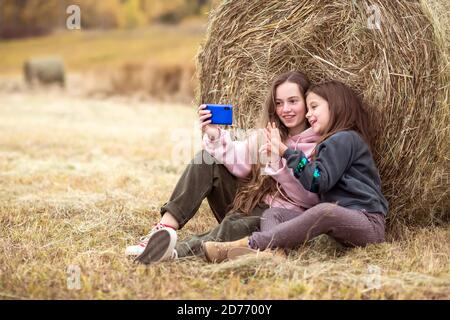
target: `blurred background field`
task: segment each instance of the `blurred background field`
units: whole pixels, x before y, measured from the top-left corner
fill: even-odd
[[[151,59],[154,63],[167,64],[176,64],[187,63],[194,64],[194,58],[205,31],[205,21],[193,21],[180,25],[154,25],[137,29],[92,30],[86,31],[61,31],[47,36],[10,40],[3,40],[0,50],[1,63],[0,70],[2,75],[22,73],[22,62],[31,57],[38,56],[57,55],[63,58],[69,71],[77,72],[88,71],[92,68],[101,69],[119,68],[123,63],[132,62],[144,63]]]
[[[187,162],[200,148],[200,135],[196,128],[195,93],[198,88],[195,62],[199,47],[205,41],[208,17],[221,1],[217,0],[1,0],[0,8],[0,299],[450,299],[449,226],[406,226],[388,235],[388,243],[344,251],[324,236],[293,252],[285,263],[247,259],[212,266],[197,258],[188,258],[147,267],[134,264],[123,255],[125,247],[136,242],[159,219],[159,208],[169,197]],[[24,64],[28,59],[56,57],[64,63],[65,84],[27,84],[23,72]],[[178,235],[183,238],[190,234],[204,232],[216,224],[205,202],[198,214]],[[67,30],[65,23],[68,16],[65,10],[70,3],[81,7],[81,30]],[[80,267],[80,289],[70,288],[70,266]],[[180,139],[189,148],[178,149]]]
[[[0,90],[9,91],[28,89],[23,82],[23,64],[30,59],[54,57],[62,60],[67,81],[66,90],[70,93],[86,95],[137,95],[147,98],[153,98],[188,103],[192,101],[196,85],[195,74],[195,57],[206,30],[208,12],[217,1],[193,0],[162,1],[156,0],[137,0],[121,1],[117,0],[97,1],[88,0],[70,1],[59,0],[43,1],[38,0],[22,1],[2,1],[0,15]],[[66,12],[66,8],[74,3],[80,7],[81,29],[67,30],[66,19],[71,15]]]

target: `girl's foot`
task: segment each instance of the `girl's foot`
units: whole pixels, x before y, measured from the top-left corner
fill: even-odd
[[[175,230],[173,227],[164,224],[158,223],[153,227],[147,235],[140,238],[140,242],[136,245],[128,246],[125,251],[125,255],[128,256],[137,256],[141,255],[144,251],[152,234],[159,230],[163,228],[171,228]]]
[[[208,262],[219,263],[227,259],[227,255],[229,250],[233,248],[242,247],[248,247],[248,236],[239,240],[230,242],[216,242],[210,241],[202,243],[203,252],[204,250],[205,257]]]
[[[250,257],[248,256],[253,256],[259,258],[279,258],[286,259],[287,257],[286,253],[284,250],[280,249],[267,249],[263,251],[252,249],[248,247],[236,247],[238,248],[233,248],[229,250],[227,256],[228,260],[235,260],[245,256]]]
[[[177,235],[175,229],[165,227],[156,231],[150,235],[147,245],[141,255],[140,255],[134,260],[144,264],[148,264],[162,261],[166,260],[175,259],[178,257],[175,247],[177,239]]]

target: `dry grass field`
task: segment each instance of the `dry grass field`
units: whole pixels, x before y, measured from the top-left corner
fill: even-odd
[[[125,99],[98,100],[71,96],[57,90],[0,93],[0,299],[450,299],[449,228],[404,228],[401,235],[389,235],[388,243],[344,251],[325,238],[321,238],[292,253],[287,261],[245,259],[213,266],[198,258],[188,258],[147,266],[137,265],[123,255],[125,246],[132,244],[158,220],[160,207],[168,198],[186,163],[200,146],[200,138],[195,129],[196,114],[193,108],[182,105],[146,103]],[[198,214],[178,235],[182,238],[191,233],[199,233],[213,226],[215,222],[205,201]],[[191,147],[185,153],[173,139],[182,135]],[[73,287],[71,269],[79,270],[79,288]]]
[[[117,30],[71,31],[57,32],[47,36],[22,39],[2,40],[0,48],[0,71],[2,75],[9,74],[16,74],[21,72],[23,62],[31,57],[59,56],[63,59],[67,68],[71,72],[79,72],[95,70],[99,71],[111,70],[131,61],[138,63],[151,62],[165,65],[183,62],[192,65],[199,45],[204,35],[205,27],[205,22],[192,21],[178,26],[154,25],[144,28],[129,30]]]

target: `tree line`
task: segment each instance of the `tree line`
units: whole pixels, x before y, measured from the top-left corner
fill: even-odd
[[[0,0],[0,38],[13,38],[42,35],[47,34],[56,29],[64,29],[67,16],[66,10],[69,5],[79,5],[81,14],[81,25],[83,29],[98,29],[133,28],[156,22],[169,23],[177,23],[187,17],[206,14],[212,6],[217,4],[220,0]]]

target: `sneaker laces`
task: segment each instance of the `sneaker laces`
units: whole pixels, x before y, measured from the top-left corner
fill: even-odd
[[[152,233],[153,232],[149,232],[147,235],[140,237],[139,241],[142,243],[144,243],[148,242],[149,239]]]
[[[150,230],[150,231],[147,235],[140,237],[140,243],[146,246],[152,234],[157,231],[161,229],[166,227],[171,228],[175,230],[176,229],[171,226],[166,224],[158,223]]]
[[[144,244],[146,245],[152,234],[163,227],[158,223],[151,229],[147,235],[140,237],[140,243]]]

